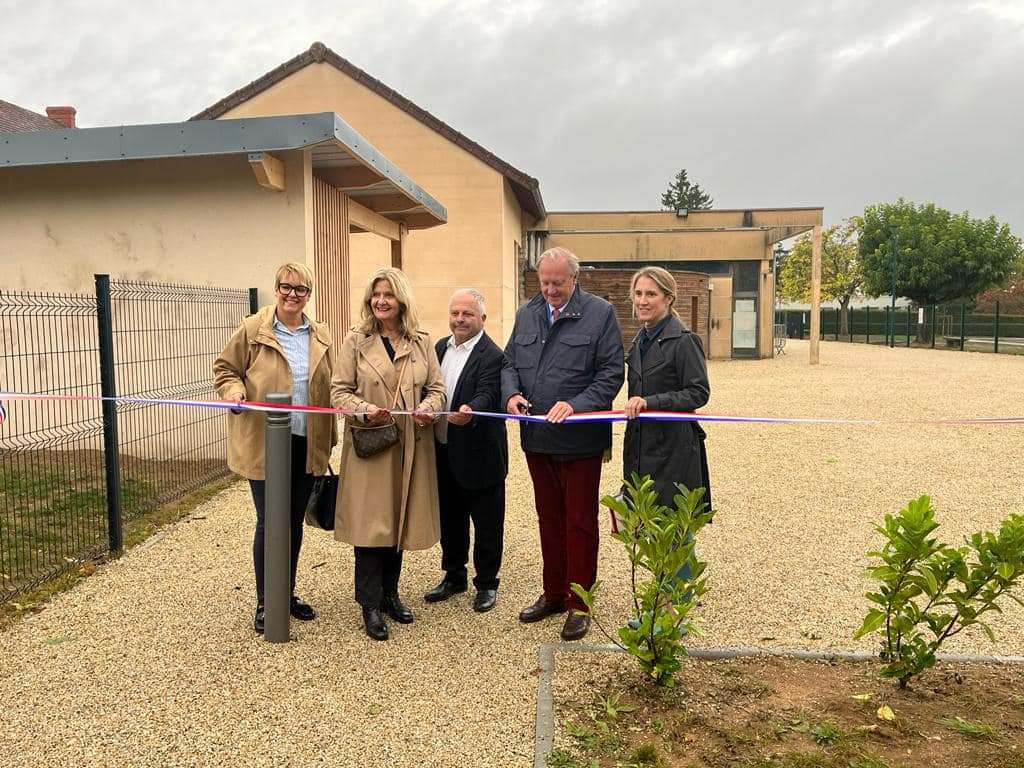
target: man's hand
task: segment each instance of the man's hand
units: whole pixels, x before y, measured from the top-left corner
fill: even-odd
[[[371,425],[380,425],[386,423],[390,417],[390,411],[371,404],[365,413],[367,419],[367,423]]]
[[[647,409],[647,401],[642,397],[638,396],[634,396],[627,402],[624,409],[626,417],[631,420],[636,418],[640,412]]]
[[[412,413],[412,420],[419,426],[424,427],[432,425],[435,418],[433,410],[430,407],[418,409]]]
[[[573,414],[574,410],[568,402],[562,401],[558,401],[548,412],[546,418],[549,423],[563,423],[567,417]]]
[[[242,403],[246,399],[244,395],[237,395],[229,399],[229,402]],[[244,412],[242,409],[236,408],[230,408],[230,412],[234,414],[240,414]]]
[[[528,413],[531,404],[521,394],[517,394],[510,397],[506,404],[506,411],[512,415],[523,415]]]
[[[463,404],[459,409],[459,413],[452,413],[448,415],[448,423],[451,425],[460,426],[464,426],[470,422],[472,418],[472,408],[467,404]]]

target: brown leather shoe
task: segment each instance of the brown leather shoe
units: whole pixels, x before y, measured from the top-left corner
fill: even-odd
[[[542,594],[535,603],[522,610],[519,615],[519,621],[523,623],[531,623],[539,621],[551,615],[566,612],[566,607],[564,602],[548,602]]]
[[[575,610],[570,610],[561,631],[561,636],[563,640],[568,641],[578,640],[584,637],[589,631],[591,620],[590,616],[579,612]]]

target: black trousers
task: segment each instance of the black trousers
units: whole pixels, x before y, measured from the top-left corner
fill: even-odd
[[[312,488],[314,476],[305,472],[307,445],[306,437],[292,434],[291,467],[290,524],[291,533],[290,572],[292,595],[295,591],[296,571],[303,538],[304,513]],[[264,553],[265,531],[265,480],[250,480],[251,491],[256,512],[256,525],[253,542],[253,554],[257,599],[258,604],[262,605],[264,601]]]
[[[475,536],[473,558],[475,573],[473,584],[478,589],[497,589],[499,584],[498,575],[502,561],[505,508],[505,480],[483,490],[468,489],[459,484],[451,471],[446,444],[436,443],[437,468],[439,493],[442,558],[441,565],[449,582],[456,584],[466,584],[470,542],[470,520],[473,525]]]
[[[403,558],[403,551],[390,547],[367,547],[355,546],[354,550],[355,558],[355,598],[357,603],[364,608],[379,608],[384,595],[397,593]]]

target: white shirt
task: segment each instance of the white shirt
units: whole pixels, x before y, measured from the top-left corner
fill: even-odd
[[[441,364],[441,371],[446,386],[447,398],[450,409],[454,410],[451,406],[459,379],[473,349],[483,335],[482,329],[477,335],[467,340],[461,345],[456,344],[453,336],[449,337],[444,358]],[[438,441],[443,444],[447,444],[447,418],[435,422],[435,435]]]

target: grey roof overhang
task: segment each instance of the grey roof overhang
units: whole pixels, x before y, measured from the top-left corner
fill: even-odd
[[[277,152],[312,148],[314,174],[322,170],[328,178],[348,168],[359,172],[351,185],[335,184],[355,199],[388,218],[407,223],[410,228],[433,226],[447,222],[447,210],[334,112],[268,117],[190,121],[172,123],[40,131],[0,134],[0,168],[231,155],[245,155],[255,152]],[[373,206],[373,195],[392,201],[390,206]],[[406,200],[395,206],[395,194]]]

